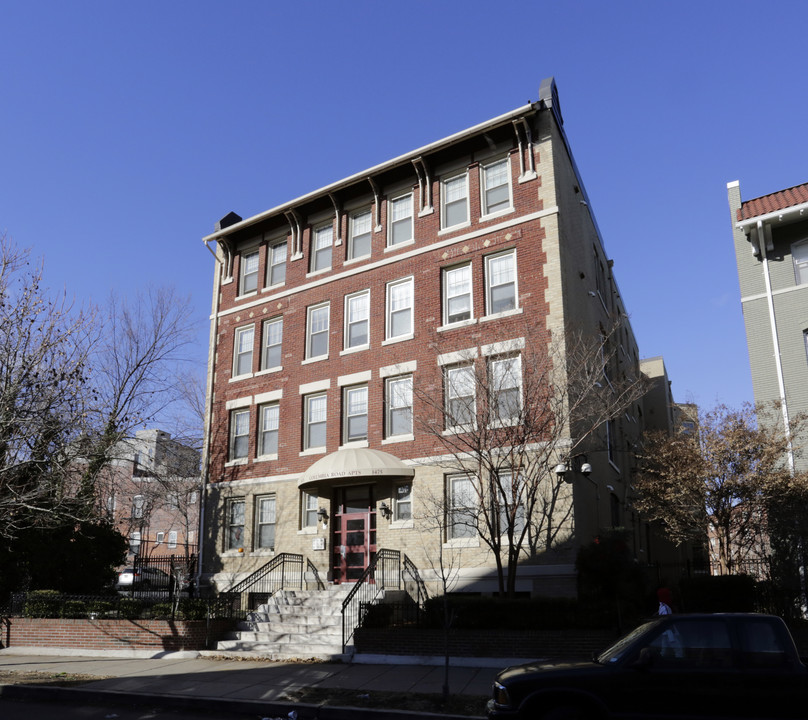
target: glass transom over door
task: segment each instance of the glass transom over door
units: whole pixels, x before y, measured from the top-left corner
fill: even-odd
[[[337,502],[333,524],[333,550],[332,563],[333,579],[335,583],[355,582],[360,579],[365,570],[375,557],[376,549],[376,513],[371,484],[337,489]]]

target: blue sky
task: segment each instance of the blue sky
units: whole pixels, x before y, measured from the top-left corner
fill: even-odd
[[[567,132],[644,356],[664,355],[677,400],[738,405],[752,395],[726,191],[727,182],[739,179],[744,200],[808,181],[804,40],[808,4],[801,2],[508,1],[310,2],[108,1],[0,2],[0,229],[44,259],[46,283],[86,301],[103,302],[112,289],[126,296],[145,285],[172,285],[190,297],[199,317],[198,364],[204,372],[214,262],[201,240],[229,210],[246,217],[534,100],[543,77],[555,76]]]

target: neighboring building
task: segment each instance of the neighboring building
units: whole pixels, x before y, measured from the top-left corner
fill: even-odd
[[[627,314],[565,135],[555,85],[550,79],[541,85],[540,100],[244,220],[231,212],[204,241],[216,245],[204,469],[207,498],[201,572],[217,587],[226,590],[281,552],[302,553],[329,582],[356,581],[378,548],[404,550],[429,582],[437,580],[431,570],[440,548],[464,551],[454,577],[456,591],[495,592],[494,559],[468,528],[452,520],[464,511],[470,477],[447,471],[440,443],[420,425],[430,387],[445,406],[446,434],[463,433],[459,418],[476,402],[470,368],[482,366],[511,384],[501,396],[503,405],[518,404],[531,347],[545,346],[573,325],[594,339]],[[607,528],[624,526],[632,533],[637,559],[647,562],[650,531],[628,506],[635,447],[643,427],[640,402],[603,425],[586,459],[593,472],[566,485],[564,541],[552,551],[528,554],[519,568],[517,592],[535,595],[575,595],[577,550]],[[619,345],[608,373],[639,375],[639,353],[627,320],[612,341]],[[444,504],[445,529],[424,532],[419,522],[431,497]]]
[[[194,555],[197,551],[201,496],[200,454],[197,450],[172,439],[170,434],[163,430],[137,430],[135,437],[120,442],[112,451],[114,458],[99,480],[106,513],[130,543],[130,555],[152,556],[171,555]]]
[[[784,426],[789,429],[790,419],[798,414],[808,412],[808,183],[742,202],[739,183],[735,181],[727,185],[741,295],[753,383],[755,403],[781,402]],[[808,458],[794,453],[791,466],[798,470],[808,470]],[[804,448],[807,438],[795,438],[795,445]]]

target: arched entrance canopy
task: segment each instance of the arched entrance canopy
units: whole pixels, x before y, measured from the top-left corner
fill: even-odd
[[[297,482],[300,488],[314,484],[349,479],[365,479],[414,476],[414,468],[406,464],[391,454],[382,451],[365,448],[343,448],[320,459],[311,465]]]

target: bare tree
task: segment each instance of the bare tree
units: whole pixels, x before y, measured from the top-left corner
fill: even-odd
[[[188,298],[178,298],[172,289],[149,289],[145,295],[139,295],[129,304],[111,295],[101,341],[94,349],[93,360],[94,373],[93,379],[97,394],[94,406],[93,431],[84,484],[91,487],[100,471],[109,463],[113,449],[120,441],[133,435],[135,429],[153,421],[183,395],[183,365],[189,360],[184,354],[196,335]]]
[[[88,373],[90,350],[97,336],[95,318],[92,312],[76,309],[65,295],[49,296],[42,286],[42,264],[32,264],[29,251],[17,249],[4,234],[0,239],[0,536],[11,539],[21,531],[33,527],[53,527],[85,519],[90,511],[77,496],[74,473],[75,461],[83,449],[79,441],[86,434],[91,388]]]
[[[782,427],[782,416],[776,409],[746,405],[737,410],[721,405],[700,415],[696,433],[679,432],[671,436],[664,433],[649,433],[644,439],[640,469],[634,483],[636,508],[648,519],[662,524],[671,538],[678,543],[703,537],[707,529],[714,542],[711,551],[721,574],[731,573],[748,561],[763,559],[768,553],[771,508],[798,508],[801,515],[808,492],[808,476],[790,471],[787,455],[793,450],[793,436],[799,435],[805,424],[805,417],[790,418],[792,437]]]
[[[496,354],[481,358],[472,353],[456,355],[451,365],[444,366],[441,378],[414,389],[422,411],[415,414],[420,427],[434,438],[442,454],[433,461],[455,476],[450,478],[444,505],[448,519],[448,532],[453,535],[478,534],[495,558],[500,594],[514,595],[519,562],[523,557],[549,551],[568,538],[573,507],[571,488],[552,470],[561,460],[595,448],[606,451],[610,421],[643,396],[645,385],[637,367],[618,357],[620,324],[594,338],[576,330],[549,334],[547,341],[499,343]],[[537,338],[533,330],[522,333],[525,338]]]

